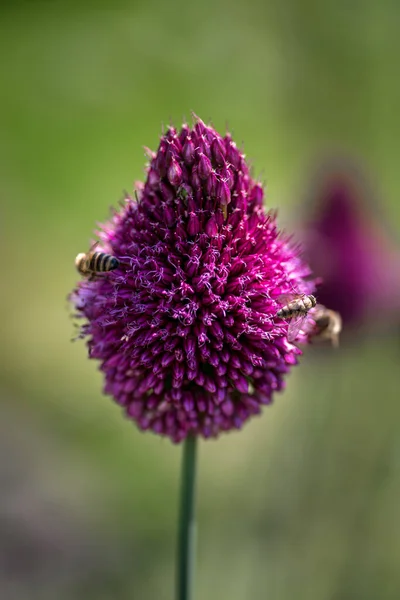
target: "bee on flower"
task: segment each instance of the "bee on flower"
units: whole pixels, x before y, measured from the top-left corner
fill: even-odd
[[[95,242],[90,249],[88,253],[79,253],[75,260],[75,265],[79,273],[85,277],[91,276],[92,277],[97,274],[109,272],[118,268],[121,262],[114,256],[101,251],[96,251],[95,249],[99,242]]]

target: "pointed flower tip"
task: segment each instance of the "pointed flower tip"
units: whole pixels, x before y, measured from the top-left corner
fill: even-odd
[[[283,388],[285,375],[296,362],[300,350],[287,342],[287,322],[276,317],[278,305],[273,296],[274,290],[289,294],[295,286],[302,293],[313,293],[315,284],[309,280],[310,268],[302,261],[297,248],[277,229],[276,213],[263,210],[263,187],[251,178],[247,164],[230,136],[223,137],[196,116],[193,128],[183,127],[179,132],[170,127],[161,138],[158,150],[151,155],[146,180],[140,191],[140,202],[129,199],[103,228],[105,249],[121,261],[118,270],[79,283],[72,297],[77,311],[85,321],[81,334],[88,337],[90,357],[100,361],[105,380],[105,389],[135,422],[141,430],[150,430],[180,443],[190,433],[208,438],[241,426],[273,399],[274,392]]]
[[[151,150],[151,149],[146,146],[143,146],[143,148],[145,155],[149,160],[153,160],[155,156],[155,152]]]
[[[204,125],[204,123],[200,117],[193,111],[191,111],[192,120],[194,124],[198,124],[197,123]]]

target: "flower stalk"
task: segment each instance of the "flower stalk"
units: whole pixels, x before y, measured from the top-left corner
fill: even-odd
[[[197,438],[193,435],[189,435],[185,440],[183,446],[183,452],[181,478],[181,488],[177,556],[177,572],[176,587],[177,591],[176,600],[193,600],[194,596],[194,581],[196,538],[195,502],[196,488],[196,468]]]

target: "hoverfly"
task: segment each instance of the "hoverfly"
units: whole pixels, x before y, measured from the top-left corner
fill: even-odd
[[[303,294],[288,294],[278,297],[278,301],[283,305],[276,313],[276,317],[284,319],[290,319],[287,336],[289,342],[296,341],[295,340],[306,321],[309,311],[316,306],[317,302],[315,296]]]

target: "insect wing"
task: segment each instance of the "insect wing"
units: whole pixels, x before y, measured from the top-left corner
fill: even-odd
[[[93,253],[99,244],[101,242],[97,241],[94,241],[91,245],[89,250],[88,255],[91,253]]]
[[[277,297],[276,300],[281,306],[285,306],[294,301],[303,297],[303,295],[302,294],[294,293],[285,293],[287,294],[282,294]]]
[[[307,314],[302,314],[290,320],[288,329],[288,333],[287,337],[289,342],[294,342],[302,328],[307,318]]]

